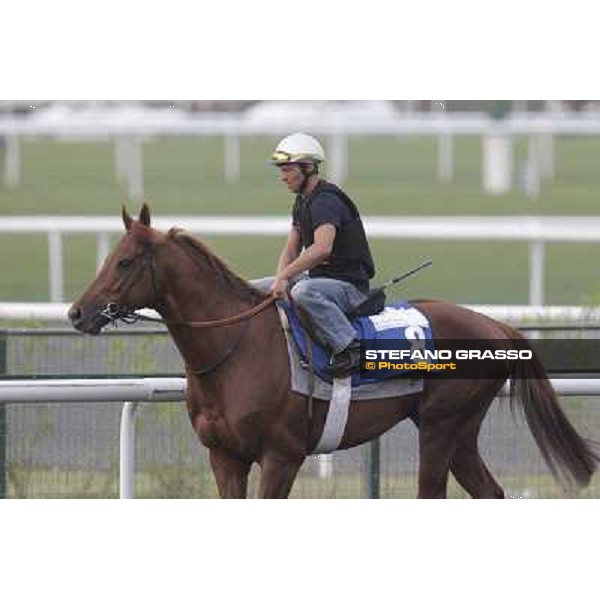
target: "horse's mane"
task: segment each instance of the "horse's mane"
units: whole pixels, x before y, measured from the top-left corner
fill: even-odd
[[[211,268],[217,273],[236,296],[244,300],[248,300],[253,301],[264,298],[264,294],[250,284],[245,280],[234,273],[225,263],[222,259],[215,255],[205,243],[188,232],[179,228],[173,228],[168,231],[168,237],[187,252],[196,261],[200,260],[204,262],[208,262]]]

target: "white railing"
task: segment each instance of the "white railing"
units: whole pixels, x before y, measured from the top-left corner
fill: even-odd
[[[22,380],[0,381],[0,405],[4,404],[84,402],[123,402],[120,430],[120,452],[119,495],[121,499],[132,499],[135,495],[135,422],[138,406],[143,402],[156,402],[181,401],[185,398],[186,382],[183,378],[146,378],[126,380],[89,379],[67,380]],[[558,396],[593,396],[600,395],[600,379],[552,379],[551,382]],[[505,395],[509,392],[506,384],[499,395]]]
[[[577,306],[510,305],[463,305],[466,307],[496,319],[513,323],[544,321],[550,323],[554,322],[579,323],[591,324],[600,322],[600,308]],[[68,321],[67,315],[70,305],[69,303],[40,303],[32,302],[28,303],[0,302],[0,320],[9,321],[13,320]],[[156,318],[158,314],[151,310],[145,309],[139,312]]]
[[[0,404],[53,403],[78,402],[123,402],[120,430],[120,499],[134,498],[135,460],[135,422],[136,412],[140,402],[155,402],[180,401],[184,399],[187,381],[183,378],[143,378],[126,380],[90,379],[56,380],[20,380],[0,381]]]
[[[184,397],[186,386],[185,378],[169,378],[146,378],[126,380],[88,379],[62,380],[22,380],[0,381],[0,403],[71,402],[123,402],[120,432],[120,498],[134,498],[135,454],[135,421],[140,402],[182,401]],[[589,323],[600,322],[600,309],[574,306],[525,306],[467,305],[467,307],[497,319],[515,322],[539,321],[582,322]],[[24,319],[67,321],[68,303],[0,303],[0,320]],[[600,395],[600,379],[556,379],[551,382],[559,395]],[[323,464],[319,463],[325,473],[329,456],[322,456]],[[154,311],[143,311],[152,316]]]
[[[422,217],[370,216],[363,219],[370,238],[424,239],[443,240],[516,241],[529,243],[529,304],[544,305],[544,278],[545,244],[549,242],[568,243],[600,243],[600,216],[522,216],[502,217],[466,216],[452,217],[440,216]],[[42,233],[48,236],[49,284],[51,302],[64,301],[64,266],[63,235],[73,233],[94,233],[96,237],[97,266],[101,265],[110,249],[110,234],[123,232],[123,225],[119,217],[49,216],[0,217],[0,233],[13,234]],[[174,215],[154,217],[153,223],[157,228],[166,230],[173,226],[183,227],[194,234],[208,235],[285,236],[289,229],[288,217],[262,216],[229,216],[199,217]]]
[[[251,136],[282,136],[300,128],[326,139],[327,153],[327,178],[340,184],[348,172],[348,138],[353,135],[394,136],[424,135],[437,137],[438,178],[444,182],[453,178],[454,162],[453,137],[457,135],[478,135],[485,139],[507,139],[519,135],[528,136],[527,193],[533,196],[538,194],[541,179],[553,177],[554,165],[553,135],[600,135],[600,118],[594,114],[575,117],[561,113],[541,114],[513,114],[500,121],[479,113],[472,114],[439,112],[426,115],[380,119],[364,116],[353,118],[338,114],[316,114],[311,118],[293,118],[271,122],[254,122],[240,114],[210,114],[195,116],[164,118],[150,115],[140,118],[124,120],[122,116],[106,114],[102,119],[74,115],[69,120],[55,121],[49,118],[0,118],[0,137],[5,138],[4,184],[13,188],[21,183],[21,138],[48,137],[55,139],[76,139],[113,140],[115,149],[115,169],[117,180],[126,182],[130,197],[138,199],[143,196],[144,175],[143,154],[144,139],[155,136],[222,136],[224,140],[224,176],[229,181],[239,181],[241,172],[241,138]],[[495,151],[489,154],[495,157],[490,166],[495,171],[504,169],[496,163],[504,153]],[[505,158],[512,162],[512,150],[508,147]],[[500,177],[510,179],[510,165],[506,164],[508,171]],[[484,159],[484,189],[488,177]]]

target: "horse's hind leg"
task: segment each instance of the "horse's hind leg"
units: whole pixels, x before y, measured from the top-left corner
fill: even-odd
[[[411,416],[419,429],[419,455],[418,498],[446,498],[448,477],[453,458],[458,455],[458,469],[462,475],[461,465],[468,460],[467,445],[461,438],[467,440],[471,437],[476,440],[479,426],[490,403],[481,402],[480,385],[474,385],[472,381],[462,380],[452,381],[441,380],[428,382],[427,390],[419,405],[418,411]]]
[[[504,498],[504,494],[503,490],[493,477],[487,468],[475,444],[474,447],[470,446],[459,446],[456,451],[451,461],[450,467],[453,474],[460,485],[474,498],[484,498],[499,499]]]
[[[419,449],[418,498],[446,498],[447,484],[450,465],[450,458],[454,454],[456,442],[455,433],[456,427],[453,422],[441,423],[428,423],[426,419],[421,419],[419,427]]]
[[[504,491],[495,480],[487,468],[479,452],[477,444],[477,434],[462,435],[453,443],[446,436],[453,436],[451,429],[445,433],[441,428],[437,428],[421,440],[419,479],[419,498],[446,498],[446,492],[449,469],[460,485],[474,498],[491,498],[495,499],[504,498]],[[441,439],[435,439],[439,434]]]
[[[465,425],[459,435],[456,449],[450,463],[450,470],[460,485],[474,498],[490,498],[495,499],[504,498],[503,490],[493,477],[487,467],[480,454],[478,446],[478,438],[482,422],[493,399],[491,398],[486,402],[481,402],[477,411]]]
[[[480,428],[481,422],[470,422],[459,438],[455,452],[451,459],[450,466],[452,473],[460,485],[474,498],[488,498],[497,499],[504,498],[503,490],[491,474],[484,462],[479,452],[477,440]]]
[[[447,485],[451,458],[455,452],[457,439],[456,432],[460,425],[456,416],[449,416],[442,420],[438,418],[433,418],[428,415],[427,411],[423,411],[421,405],[421,411],[410,416],[419,429],[419,460],[417,498],[445,498],[447,493]]]

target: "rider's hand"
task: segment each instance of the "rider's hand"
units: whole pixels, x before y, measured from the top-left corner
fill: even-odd
[[[276,277],[271,286],[270,291],[276,298],[283,298],[287,294],[287,290],[289,282],[289,280],[284,278]]]

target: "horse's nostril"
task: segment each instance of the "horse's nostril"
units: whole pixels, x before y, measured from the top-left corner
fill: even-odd
[[[68,312],[68,316],[71,321],[76,321],[80,319],[82,314],[80,308],[75,306],[73,306]]]

